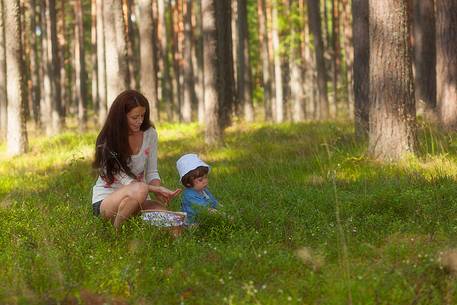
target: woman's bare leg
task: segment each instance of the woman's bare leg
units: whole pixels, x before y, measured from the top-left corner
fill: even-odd
[[[120,226],[123,221],[128,218],[139,212],[148,195],[148,186],[144,183],[137,182],[122,187],[105,198],[101,203],[100,210],[101,217],[112,221],[116,228]]]

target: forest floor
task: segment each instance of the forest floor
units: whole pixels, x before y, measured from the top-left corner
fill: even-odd
[[[233,220],[210,214],[201,216],[200,227],[185,231],[181,237],[174,238],[165,230],[149,226],[138,218],[130,220],[117,235],[110,224],[91,215],[91,189],[97,175],[91,168],[96,132],[80,134],[68,131],[52,138],[34,137],[30,139],[31,152],[19,157],[6,159],[4,143],[0,148],[0,304],[317,304],[457,304],[457,250],[457,205],[457,134],[444,134],[426,126],[419,127],[419,155],[395,164],[382,164],[365,157],[366,143],[358,143],[353,136],[352,123],[305,123],[300,124],[238,124],[226,130],[225,144],[218,148],[209,148],[203,143],[204,131],[196,125],[159,125],[159,169],[163,184],[171,188],[180,187],[174,162],[184,153],[197,152],[212,168],[209,188]],[[180,210],[179,200],[173,200],[171,209]]]

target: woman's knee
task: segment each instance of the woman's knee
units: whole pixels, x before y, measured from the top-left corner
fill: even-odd
[[[147,197],[149,190],[149,188],[147,184],[143,182],[134,182],[136,183],[132,183],[131,186],[130,191],[128,195],[129,197],[134,198],[141,203],[145,201]]]

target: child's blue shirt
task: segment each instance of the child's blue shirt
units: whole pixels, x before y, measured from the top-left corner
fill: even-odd
[[[201,193],[192,188],[185,188],[185,189],[182,195],[182,211],[187,213],[187,223],[194,223],[195,217],[197,213],[196,209],[201,208],[217,208],[218,202],[215,198],[206,187]]]

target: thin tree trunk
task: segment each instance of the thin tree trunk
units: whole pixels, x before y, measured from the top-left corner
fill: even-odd
[[[272,17],[272,3],[270,0],[266,0],[265,4],[266,10],[266,31],[268,39],[268,44],[269,64],[268,66],[270,70],[269,72],[271,76],[271,87],[272,91],[271,100],[271,108],[272,120],[276,120],[276,91],[275,80],[274,78],[275,74],[274,68],[275,66],[274,61],[274,57],[275,51],[273,47],[272,26],[273,26]]]
[[[301,54],[300,31],[300,24],[296,20],[292,20],[291,29],[290,56],[290,70],[291,74],[290,79],[290,86],[292,106],[292,121],[297,122],[304,120],[304,103],[303,80],[303,72],[301,68],[302,64]],[[293,0],[289,0],[289,9],[293,15],[297,13],[299,9],[298,3],[295,4]]]
[[[41,119],[43,120],[41,125],[45,127],[45,131],[46,135],[53,135],[51,120],[52,122],[52,99],[51,72],[52,66],[48,49],[51,49],[50,43],[50,39],[47,38],[50,34],[48,30],[48,21],[46,15],[48,14],[48,10],[46,0],[41,0],[41,19],[42,39],[41,66],[43,83],[43,87],[41,90],[42,96],[40,106],[42,113]]]
[[[215,2],[216,0],[202,0],[202,19],[204,51],[204,81],[205,95],[204,93],[206,119],[205,132],[205,142],[208,144],[215,144],[222,141],[223,132],[221,127],[219,115],[219,104],[220,102],[217,89],[217,75],[218,71],[217,56],[217,38],[216,21]]]
[[[237,84],[238,100],[243,106],[244,119],[248,122],[252,122],[254,119],[254,113],[252,97],[252,74],[249,55],[249,37],[247,11],[247,0],[237,0],[238,2],[237,8],[238,42],[238,55]]]
[[[25,112],[25,85],[23,79],[25,65],[22,56],[22,33],[20,19],[20,11],[19,0],[9,0],[3,2],[3,9],[5,25],[5,30],[6,74],[8,78],[7,89],[7,98],[8,102],[7,109],[7,151],[8,155],[12,156],[21,154],[27,151],[28,147]]]
[[[153,29],[152,6],[152,0],[140,0],[137,2],[140,14],[139,19],[140,45],[140,54],[141,58],[140,73],[140,84],[142,92],[148,99],[150,104],[152,121],[158,121],[157,95],[155,83],[156,83],[155,77],[156,78],[154,66],[153,43]]]
[[[370,62],[369,66],[370,76],[370,101],[369,152],[374,158],[387,161],[400,159],[407,153],[414,153],[416,137],[414,93],[411,60],[411,48],[409,42],[409,13],[407,7],[407,0],[392,0],[378,1],[369,0],[369,19]]]
[[[231,5],[232,18],[231,21],[231,28],[233,29],[232,34],[231,40],[232,44],[232,57],[234,61],[239,61],[239,41],[238,24],[239,20],[238,11],[238,0],[234,0],[230,1]],[[240,116],[241,109],[240,105],[241,101],[240,97],[238,95],[238,66],[236,63],[233,68],[234,70],[234,83],[236,87],[235,90],[236,94],[234,98],[234,109],[236,116]]]
[[[185,9],[183,21],[184,25],[184,42],[183,49],[184,53],[183,68],[184,79],[183,98],[183,102],[180,109],[181,113],[181,117],[183,122],[191,122],[192,118],[192,102],[194,98],[195,94],[194,87],[194,78],[192,58],[193,45],[192,30],[192,23],[191,19],[192,15],[192,4],[190,0],[185,0]]]
[[[355,134],[358,139],[362,139],[368,137],[369,119],[369,79],[370,81],[369,74],[370,43],[369,36],[369,15],[368,0],[353,0],[352,5],[354,45],[354,62],[353,66],[354,72],[354,112]]]
[[[414,0],[414,52],[415,74],[415,91],[417,107],[425,106],[425,116],[430,120],[434,121],[436,106],[436,55],[435,32],[435,21],[434,0]]]
[[[315,106],[317,102],[315,96],[316,89],[315,86],[314,77],[315,65],[311,51],[311,43],[310,38],[308,16],[305,4],[305,0],[300,0],[299,4],[300,6],[300,14],[303,21],[303,28],[301,42],[302,40],[302,47],[301,45],[304,72],[304,76],[305,112],[305,117],[308,119],[313,119],[317,118],[317,110]]]
[[[110,0],[103,3],[104,7],[103,13],[104,13],[105,52],[106,72],[107,102],[109,108],[116,97],[120,92],[128,88],[128,68],[126,61],[124,30],[122,12],[122,8],[120,0]]]
[[[265,0],[258,0],[258,6],[259,28],[259,38],[261,46],[262,72],[263,91],[264,107],[264,113],[266,121],[272,121],[272,89],[270,69],[269,60],[270,56],[268,47],[269,43],[268,40],[266,14],[266,7]]]
[[[352,119],[354,115],[354,103],[353,80],[353,68],[354,64],[353,49],[353,35],[352,31],[351,14],[351,7],[348,0],[342,0],[343,10],[343,19],[342,17],[343,25],[343,45],[344,49],[347,80],[346,93],[347,91],[347,107],[350,119]]]
[[[60,13],[58,25],[58,43],[60,68],[60,72],[61,78],[60,77],[61,99],[61,114],[63,119],[66,115],[66,113],[70,103],[69,96],[71,95],[67,92],[71,89],[68,83],[67,75],[65,67],[66,59],[66,52],[68,48],[66,38],[66,23],[65,16],[66,18],[65,9],[65,4],[68,2],[65,0],[60,0]]]
[[[231,7],[229,0],[225,0],[223,1],[215,1],[216,15],[217,43],[216,52],[217,50],[218,75],[217,73],[218,90],[220,102],[220,109],[219,107],[222,128],[229,126],[231,122],[231,115],[234,109],[234,97],[235,93],[234,88],[234,78],[232,50]]]
[[[123,4],[124,24],[125,32],[126,48],[129,79],[129,88],[139,89],[136,78],[136,73],[138,65],[135,64],[136,60],[135,61],[136,56],[134,48],[135,44],[135,34],[131,18],[132,14],[132,5],[133,0],[123,0]]]
[[[179,33],[180,29],[178,23],[179,25],[179,6],[177,0],[173,7],[170,3],[170,14],[172,33],[172,44],[171,51],[172,55],[173,73],[172,80],[173,102],[172,112],[173,114],[173,120],[178,119],[179,121],[179,112],[181,97],[181,93],[182,89],[180,85],[181,72],[180,69],[180,56]]]
[[[97,71],[98,67],[97,58],[97,6],[97,0],[91,0],[91,60],[92,64],[91,79],[91,97],[95,113],[97,114],[100,109],[100,102],[98,94],[98,78]]]
[[[321,22],[319,5],[319,1],[312,0],[308,0],[309,26],[314,38],[314,43],[316,62],[317,76],[319,96],[319,111],[320,109],[319,117],[322,121],[328,119],[329,115],[329,104],[327,94],[327,79],[325,70],[324,53],[322,36],[321,29]]]
[[[331,117],[335,118],[337,116],[338,106],[338,80],[340,60],[339,61],[340,51],[340,45],[339,41],[340,37],[339,30],[339,0],[332,0],[331,9],[332,7],[332,34],[331,38],[332,50],[331,55],[332,53],[332,71],[333,95]]]
[[[105,40],[104,29],[105,28],[104,21],[104,0],[96,0],[97,20],[97,25],[96,23],[97,31],[97,72],[98,94],[99,102],[98,119],[98,123],[101,127],[105,120],[107,113],[107,97],[106,74],[105,44]]]
[[[47,0],[47,30],[48,36],[47,47],[50,73],[52,75],[50,79],[51,81],[51,127],[49,135],[56,135],[61,129],[64,117],[62,116],[61,93],[61,85],[60,62],[57,38],[56,15],[56,7],[55,0]]]
[[[194,71],[196,83],[196,92],[198,107],[198,120],[199,124],[204,124],[205,122],[204,90],[203,79],[204,75],[203,70],[203,43],[202,24],[202,20],[201,1],[194,1],[195,6],[194,11],[195,11],[194,40],[195,50],[194,54],[195,58],[194,63]]]
[[[167,32],[167,28],[171,27],[167,24],[165,8],[165,0],[158,0],[158,38],[160,43],[159,54],[159,69],[161,77],[161,93],[162,105],[164,103],[167,114],[168,121],[173,121],[172,104],[173,95],[170,74],[169,46],[169,41]]]
[[[279,123],[284,121],[284,101],[283,86],[281,65],[280,48],[279,35],[278,33],[279,29],[278,12],[277,8],[274,3],[272,6],[272,37],[274,57],[274,64],[275,86],[275,92],[276,94],[275,99],[276,103],[275,108],[275,122]]]
[[[84,131],[87,123],[86,106],[87,95],[86,80],[85,56],[84,45],[84,30],[83,26],[82,13],[81,0],[74,0],[75,16],[75,72],[76,98],[78,102],[78,119],[79,127],[80,131]]]
[[[36,33],[37,18],[36,9],[36,0],[30,0],[31,20],[30,28],[31,38],[31,53],[30,57],[31,61],[30,63],[32,86],[32,90],[30,94],[32,98],[32,107],[34,116],[34,120],[35,124],[38,128],[41,128],[40,109],[40,80],[39,69],[38,44]]]
[[[437,95],[437,106],[441,124],[446,129],[450,129],[454,130],[457,126],[457,2],[454,0],[436,0],[436,49]]]
[[[5,10],[3,2],[5,0],[0,0],[0,140],[6,139],[7,135],[7,97],[6,66],[5,31],[5,23],[4,14]]]

